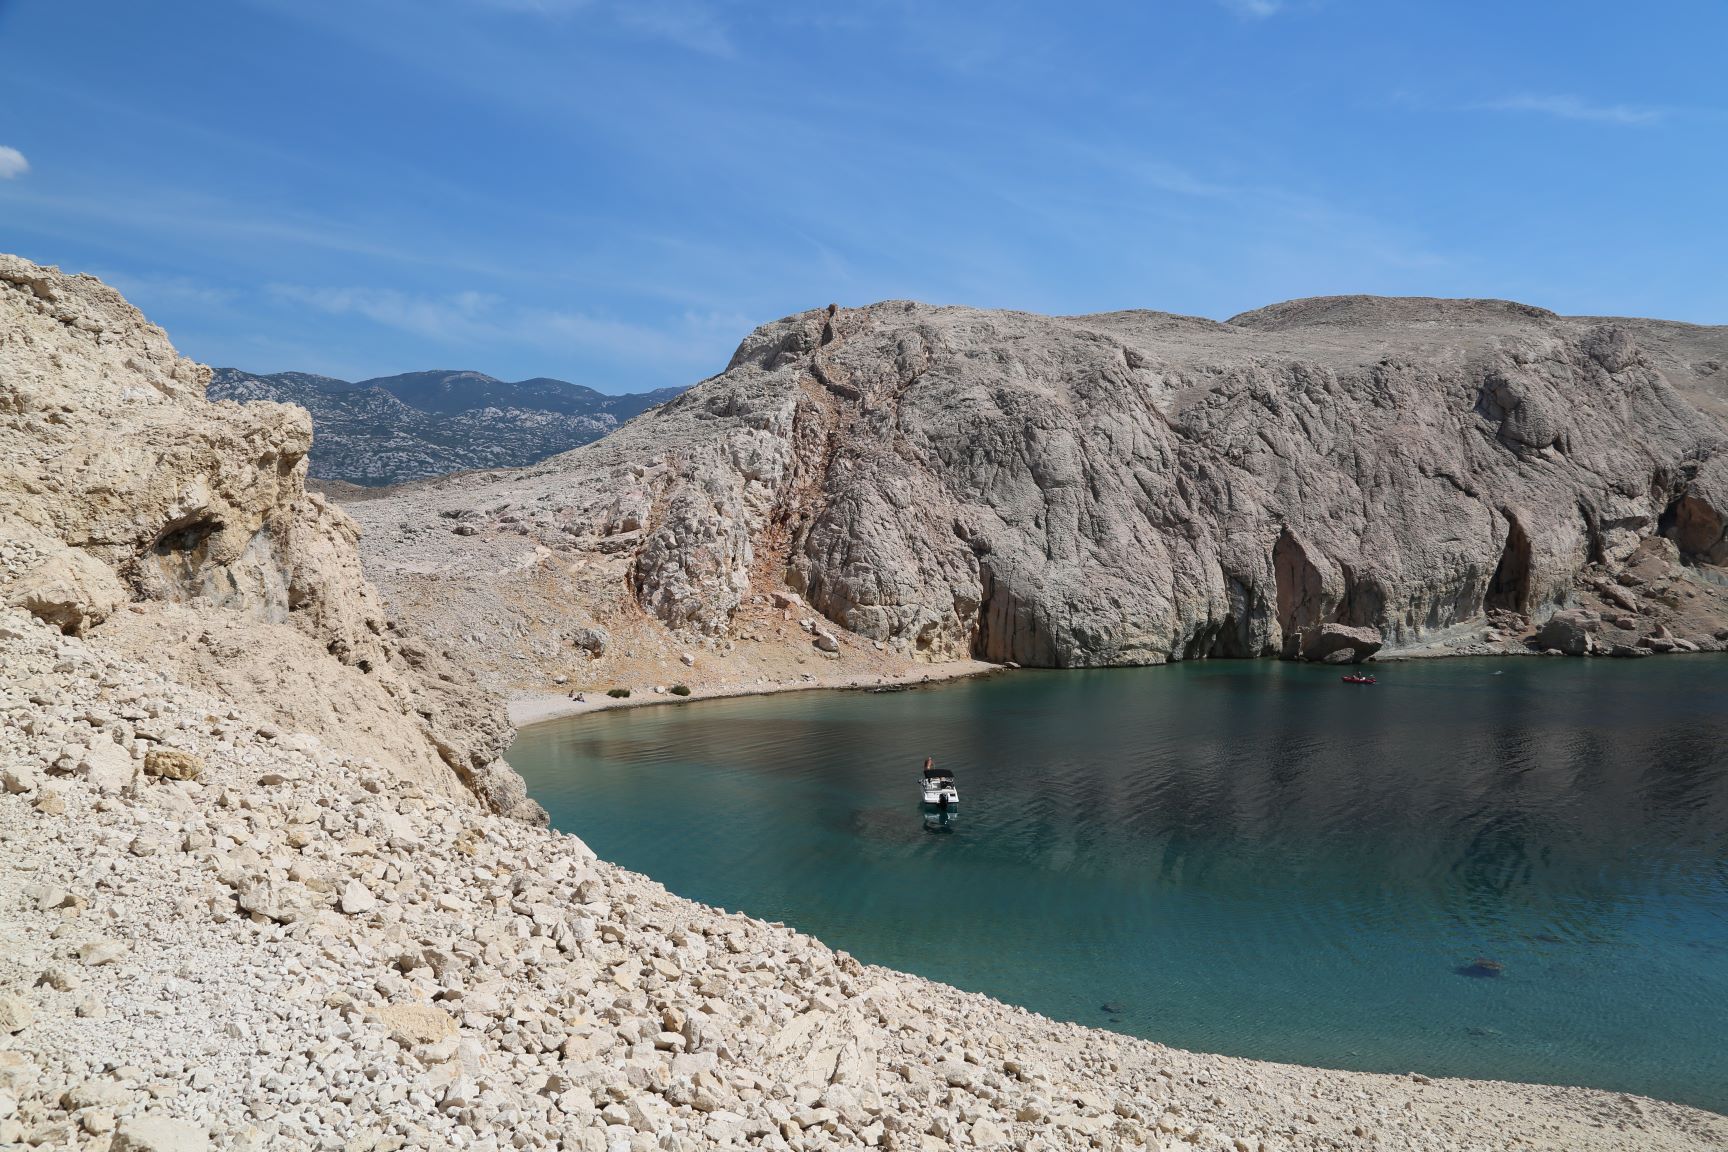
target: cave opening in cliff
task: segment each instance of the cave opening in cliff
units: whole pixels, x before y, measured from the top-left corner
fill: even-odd
[[[1483,602],[1484,611],[1502,610],[1527,615],[1531,609],[1531,592],[1533,580],[1533,556],[1529,537],[1516,516],[1507,513],[1508,527],[1507,537]]]
[[[1723,551],[1723,542],[1728,533],[1728,527],[1721,514],[1707,502],[1689,494],[1683,494],[1670,502],[1661,514],[1658,524],[1658,534],[1673,541],[1684,559],[1717,563]]]
[[[1289,529],[1284,528],[1273,548],[1276,614],[1282,637],[1282,656],[1287,659],[1294,658],[1298,650],[1300,630],[1322,621],[1324,610],[1324,578],[1302,544]]]
[[[223,528],[222,522],[212,516],[169,525],[157,536],[152,549],[156,555],[164,557],[179,554],[202,553],[209,536]]]

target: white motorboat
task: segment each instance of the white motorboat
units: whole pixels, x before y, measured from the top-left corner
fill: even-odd
[[[947,810],[957,809],[959,801],[957,788],[952,772],[928,766],[923,771],[921,781],[921,796],[924,804]]]

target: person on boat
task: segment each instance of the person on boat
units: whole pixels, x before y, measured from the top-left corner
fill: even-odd
[[[923,772],[926,777],[930,775],[933,764],[933,757],[927,757],[923,766]]]

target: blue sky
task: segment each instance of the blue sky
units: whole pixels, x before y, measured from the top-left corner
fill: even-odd
[[[615,392],[691,382],[718,370],[751,326],[808,307],[901,298],[1068,313],[1143,307],[1220,317],[1285,298],[1350,292],[1511,297],[1562,311],[1728,323],[1728,89],[1721,83],[1728,6],[1717,0],[1652,5],[1311,0],[1144,0],[1138,3],[778,3],[713,0],[0,0],[0,249],[110,279],[196,359],[260,371],[303,369],[352,378],[429,367],[474,368],[511,378],[550,374]]]

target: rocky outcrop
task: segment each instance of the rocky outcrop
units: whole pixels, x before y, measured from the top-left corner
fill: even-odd
[[[176,668],[187,681],[221,685],[228,695],[284,717],[333,714],[324,734],[336,742],[369,743],[377,760],[432,786],[470,786],[489,801],[533,815],[513,774],[499,758],[510,733],[498,701],[464,688],[448,664],[400,634],[360,570],[357,526],[341,510],[303,488],[312,427],[304,411],[281,404],[208,403],[203,394],[209,371],[179,356],[162,333],[101,282],[0,255],[0,599],[74,634],[98,631],[105,642]]]
[[[1556,613],[1545,622],[1537,634],[1535,644],[1541,651],[1557,651],[1565,655],[1582,656],[1591,654],[1598,649],[1594,634],[1600,629],[1600,619],[1593,613],[1580,608]]]
[[[928,660],[967,656],[1043,667],[1414,649],[1498,621],[1533,629],[1593,582],[1613,578],[1651,540],[1669,539],[1698,576],[1728,555],[1728,431],[1708,368],[1728,356],[1728,329],[1571,317],[1504,302],[1350,298],[1293,301],[1219,322],[1139,311],[1069,318],[894,303],[800,314],[757,329],[722,373],[604,440],[521,472],[463,477],[354,508],[374,526],[369,553],[387,587],[412,572],[421,600],[441,602],[425,584],[442,580],[450,601],[505,593],[501,556],[526,541],[548,550],[548,564],[581,570],[621,556],[634,603],[668,628],[722,639],[753,630],[739,616],[785,587],[862,642]],[[562,614],[554,598],[511,583],[510,600],[554,621]],[[494,544],[453,553],[448,518]],[[1365,629],[1363,645],[1305,640]]]
[[[1380,635],[1375,629],[1331,623],[1309,626],[1298,634],[1300,656],[1305,659],[1333,663],[1360,663],[1373,656],[1382,646]]]

